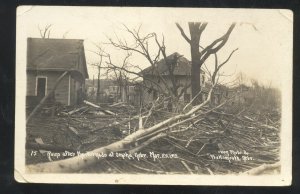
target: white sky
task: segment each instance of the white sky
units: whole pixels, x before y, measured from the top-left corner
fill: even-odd
[[[97,62],[98,57],[89,50],[97,50],[93,43],[108,42],[107,37],[114,39],[116,33],[121,38],[125,39],[130,43],[129,37],[125,32],[122,23],[132,29],[137,27],[142,23],[141,34],[156,32],[160,38],[164,35],[167,54],[178,52],[190,60],[190,49],[188,44],[182,37],[174,22],[179,22],[188,36],[189,34],[187,22],[191,21],[208,22],[208,25],[203,34],[201,40],[201,45],[205,46],[225,33],[233,21],[237,23],[227,43],[219,52],[219,60],[224,61],[233,49],[239,48],[223,70],[224,74],[229,74],[242,72],[250,78],[253,78],[265,84],[280,87],[282,80],[291,75],[292,61],[292,34],[293,14],[288,10],[239,9],[163,8],[87,7],[71,7],[23,6],[18,8],[17,21],[17,44],[21,44],[25,47],[26,37],[40,37],[38,27],[38,25],[42,28],[48,24],[52,24],[50,38],[62,38],[64,33],[68,32],[65,38],[80,39],[84,39],[85,43],[86,57],[87,63],[92,63]],[[117,51],[107,45],[103,45],[106,51],[110,53],[113,59],[117,64],[124,56],[124,52]],[[144,58],[137,55],[133,55],[129,62],[144,68],[150,65]],[[90,78],[96,77],[96,69],[88,65],[88,69]],[[207,61],[207,66],[212,66],[212,61],[213,57]]]

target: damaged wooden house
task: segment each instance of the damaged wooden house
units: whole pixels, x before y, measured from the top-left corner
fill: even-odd
[[[46,94],[51,94],[47,101],[60,103],[64,105],[72,105],[80,103],[83,99],[85,95],[84,90],[85,81],[88,77],[88,73],[87,68],[84,49],[83,40],[75,39],[55,39],[33,38],[27,38],[27,85],[26,102],[27,106],[36,106]]]
[[[150,66],[142,71],[141,74],[143,77],[143,84],[144,88],[142,93],[144,102],[150,102],[156,99],[160,95],[165,93],[168,89],[172,91],[178,95],[180,101],[184,103],[188,103],[192,100],[191,87],[191,62],[180,54],[176,52],[166,57],[166,61],[164,58],[156,63],[155,67]],[[200,76],[200,85],[202,89],[202,92],[199,99],[205,99],[208,93],[209,89],[208,79],[205,74],[206,73],[201,69]],[[215,89],[212,99],[212,103],[219,103],[221,96],[221,91]],[[174,86],[176,88],[174,91]]]

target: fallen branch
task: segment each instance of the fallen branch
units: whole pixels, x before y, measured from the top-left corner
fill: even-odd
[[[79,135],[78,131],[74,128],[75,127],[69,126],[70,131],[72,131],[76,136],[80,136]]]
[[[109,110],[106,110],[97,105],[85,100],[83,102],[86,104],[99,109],[105,113],[112,115],[117,115],[115,113]]]
[[[181,162],[186,169],[187,169],[190,174],[194,174],[187,164],[183,161],[181,161]]]
[[[68,112],[68,113],[66,114],[71,115],[82,110],[86,109],[88,107],[83,106],[83,107],[78,108]]]
[[[125,104],[124,102],[120,102],[116,103],[108,106],[113,107]]]
[[[91,151],[86,153],[84,159],[80,155],[75,157],[63,160],[45,163],[41,163],[34,165],[30,165],[26,167],[29,172],[73,172],[78,171],[81,169],[97,162],[98,158],[94,154],[107,154],[112,151],[115,152],[124,150],[128,149],[131,145],[135,143],[137,139],[154,132],[162,128],[169,129],[168,126],[182,119],[187,119],[193,114],[207,104],[210,100],[212,89],[211,89],[209,94],[207,100],[202,103],[203,104],[198,105],[185,114],[181,114],[168,119],[153,126],[149,128],[137,131],[129,135],[121,140],[100,148]]]
[[[182,110],[183,111],[185,111],[190,105],[191,107],[194,102],[202,92],[202,86],[201,89],[194,97]]]
[[[281,166],[280,163],[281,162],[277,162],[273,164],[264,164],[255,168],[249,170],[243,173],[243,174],[250,175],[260,175],[265,173],[266,171],[277,170],[279,171]]]
[[[159,139],[160,138],[165,137],[166,135],[165,133],[161,133],[157,135],[153,137],[152,137],[146,141],[141,144],[137,147],[129,151],[129,153],[135,153],[137,152],[151,143]]]
[[[125,119],[122,121],[110,124],[103,127],[92,130],[91,132],[95,132],[100,130],[113,127],[122,125],[123,124],[128,123],[128,122],[136,119],[140,119],[140,117],[143,119],[147,117],[148,116],[140,116],[142,115],[146,115],[144,114],[148,113],[148,111],[146,111],[142,113],[129,118],[130,119]],[[158,111],[162,109],[163,108],[156,110]]]
[[[142,126],[144,127],[146,124],[153,111],[153,110],[156,106],[156,105],[160,98],[159,97],[154,101],[156,102],[153,102],[151,107],[150,110],[149,110],[144,123]]]

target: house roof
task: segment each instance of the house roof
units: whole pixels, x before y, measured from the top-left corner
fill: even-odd
[[[27,43],[27,69],[32,70],[43,70],[62,71],[69,70],[76,71],[82,74],[84,78],[88,78],[88,75],[86,63],[84,51],[83,40],[77,39],[52,39],[32,38],[28,38]]]
[[[158,73],[162,75],[168,75],[170,74],[167,64],[174,64],[175,65],[173,73],[175,75],[191,75],[191,62],[187,59],[178,53],[176,52],[172,54],[168,56],[167,56],[166,60],[162,59],[163,60],[158,61],[155,68],[151,66],[141,71],[141,74],[146,75],[157,75]],[[176,62],[177,60],[177,64],[175,64]],[[203,72],[202,69],[201,72]]]

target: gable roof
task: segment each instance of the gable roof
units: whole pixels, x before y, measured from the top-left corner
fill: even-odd
[[[86,63],[84,51],[83,40],[77,39],[52,39],[32,38],[28,38],[27,43],[27,69],[32,70],[49,70],[60,71],[71,70],[80,72],[84,78],[88,78],[88,75]]]
[[[191,62],[187,59],[178,53],[176,52],[166,57],[167,62],[163,59],[157,62],[156,69],[151,66],[143,70],[142,70],[141,74],[148,75],[157,75],[158,73],[162,75],[168,75],[170,74],[167,64],[171,64],[175,65],[173,73],[175,75],[191,75]],[[176,63],[176,59],[177,60],[177,64],[175,64],[173,63]],[[203,72],[202,69],[201,72]]]

